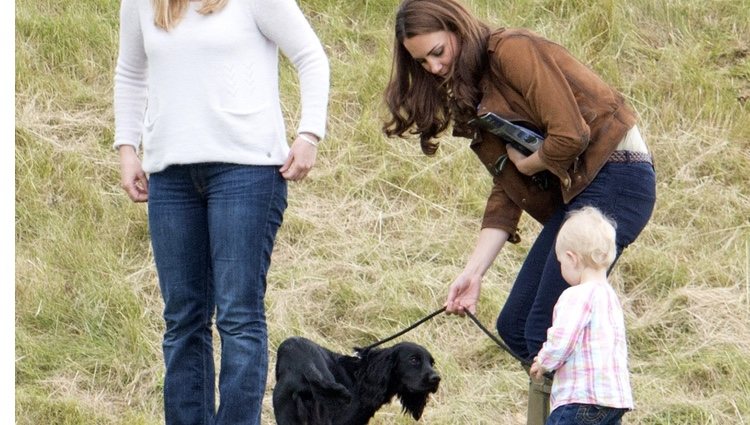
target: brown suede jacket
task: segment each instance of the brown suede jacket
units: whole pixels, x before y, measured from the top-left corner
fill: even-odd
[[[489,71],[481,82],[483,97],[477,110],[478,114],[491,111],[513,122],[518,123],[546,135],[539,153],[540,158],[553,177],[551,187],[545,191],[529,177],[521,174],[509,160],[501,172],[493,177],[494,184],[485,209],[481,227],[499,228],[509,232],[513,243],[521,241],[516,231],[521,212],[525,211],[542,224],[563,202],[567,203],[587,187],[608,159],[626,133],[636,122],[635,113],[625,103],[624,97],[607,84],[591,70],[572,56],[565,48],[526,29],[499,29],[490,35],[487,47],[490,56]],[[478,129],[470,146],[485,166],[490,170],[500,155],[505,154],[505,146],[498,137]]]

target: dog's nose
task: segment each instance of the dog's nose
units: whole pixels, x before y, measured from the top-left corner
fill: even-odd
[[[428,380],[429,384],[433,385],[437,385],[441,381],[441,377],[437,374],[433,374],[429,376]]]

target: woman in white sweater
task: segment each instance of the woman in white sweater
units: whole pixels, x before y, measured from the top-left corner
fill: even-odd
[[[122,187],[134,202],[148,202],[149,228],[164,306],[165,329],[163,344],[166,372],[164,382],[165,421],[169,424],[259,424],[266,381],[268,359],[264,299],[266,281],[274,240],[286,207],[287,181],[303,180],[315,162],[318,141],[324,138],[329,86],[329,69],[326,52],[294,0],[121,0],[119,53],[115,73],[115,146],[120,155]],[[301,89],[301,114],[294,141],[289,148],[280,104],[278,82],[278,49],[296,66]],[[214,315],[222,346],[219,382],[220,405],[215,409],[215,382],[211,327]]]

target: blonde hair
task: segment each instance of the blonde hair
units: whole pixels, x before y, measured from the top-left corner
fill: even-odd
[[[154,24],[158,27],[168,31],[176,26],[180,22],[186,11],[190,0],[152,0],[154,11]],[[201,0],[201,6],[197,11],[202,14],[206,15],[221,10],[226,4],[228,0]]]
[[[570,251],[580,256],[584,266],[601,269],[607,268],[614,262],[616,254],[616,223],[595,207],[587,206],[569,213],[558,233],[555,247],[556,253],[562,253],[566,251]]]

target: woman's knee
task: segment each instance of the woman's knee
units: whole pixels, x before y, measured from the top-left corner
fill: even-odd
[[[496,328],[501,338],[511,350],[515,354],[523,358],[525,358],[527,354],[526,343],[523,332],[524,327],[523,318],[513,315],[504,309],[497,318],[496,323]]]

